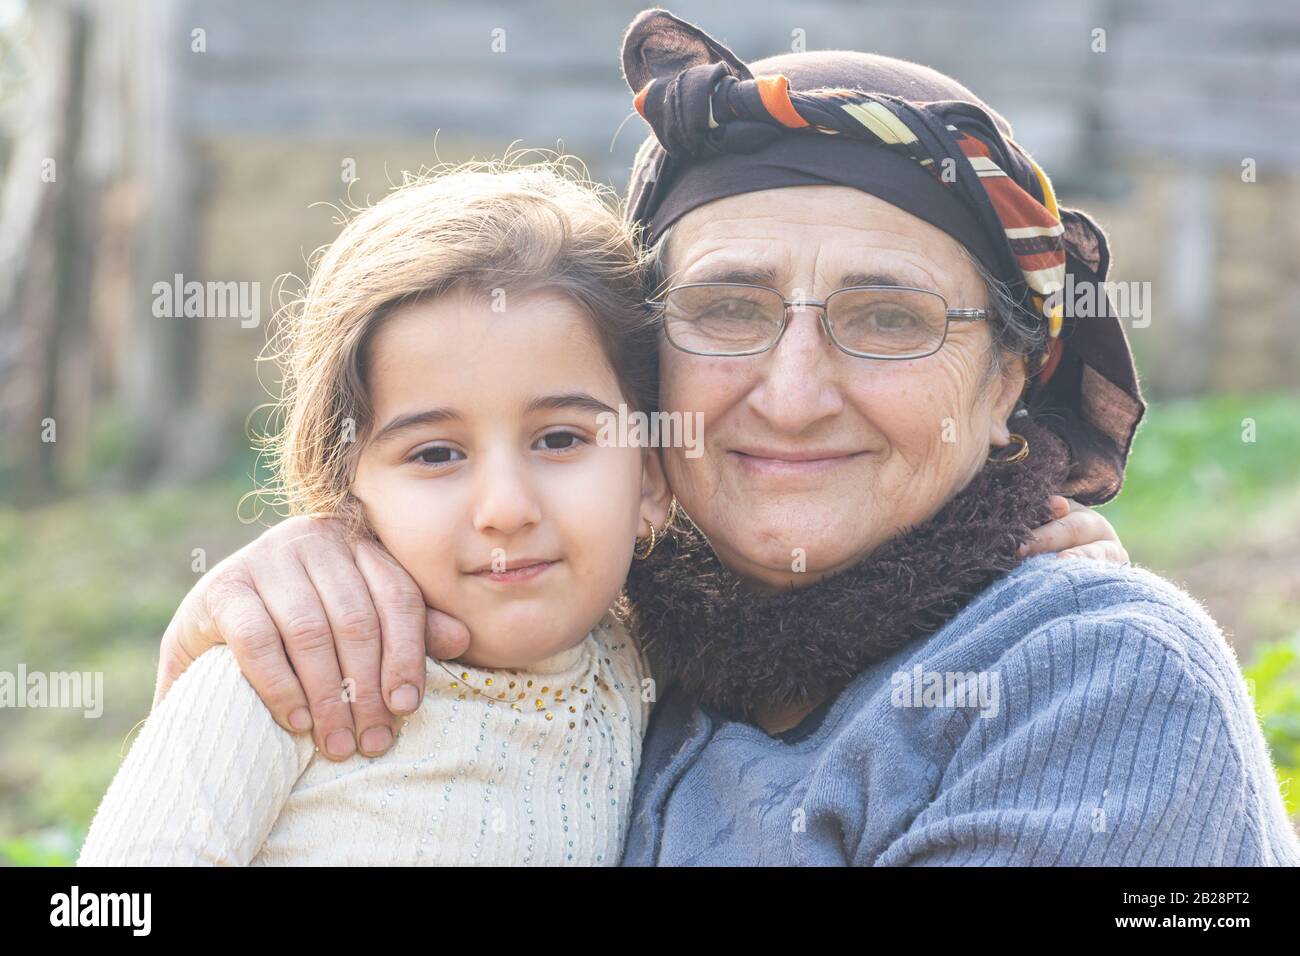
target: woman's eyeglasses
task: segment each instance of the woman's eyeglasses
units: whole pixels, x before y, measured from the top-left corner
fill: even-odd
[[[842,352],[859,357],[891,360],[920,358],[937,352],[945,342],[950,322],[982,321],[989,317],[986,309],[949,309],[943,296],[938,292],[899,286],[851,286],[834,291],[824,300],[788,300],[776,289],[740,283],[690,283],[668,289],[660,299],[648,301],[646,306],[661,314],[666,336],[671,345],[687,353],[709,356],[743,356],[761,353],[775,346],[786,328],[790,308],[818,308],[828,337]]]

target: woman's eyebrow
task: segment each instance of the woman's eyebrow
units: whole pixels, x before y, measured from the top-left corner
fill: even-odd
[[[760,285],[773,287],[778,279],[775,268],[724,264],[720,263],[703,267],[697,272],[689,272],[683,278],[683,283],[702,283],[725,282]]]
[[[915,287],[915,280],[907,280],[891,273],[871,273],[853,272],[842,275],[839,282],[838,288],[858,286],[870,286],[875,285]]]
[[[376,444],[393,439],[402,432],[417,427],[451,421],[463,421],[461,414],[452,408],[440,407],[398,416],[392,419],[376,432],[370,444]],[[572,392],[537,397],[530,400],[525,407],[525,413],[531,413],[542,410],[579,409],[600,413],[619,414],[615,409],[585,392]]]
[[[720,264],[704,267],[698,272],[685,277],[685,282],[731,282],[779,288],[777,272],[774,268]],[[836,288],[877,285],[915,287],[916,279],[909,280],[891,272],[851,272],[842,275]]]

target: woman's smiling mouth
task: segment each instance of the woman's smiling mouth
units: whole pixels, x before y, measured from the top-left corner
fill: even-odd
[[[786,477],[803,477],[821,474],[843,466],[866,452],[826,450],[789,451],[759,448],[747,448],[728,451],[744,471],[755,476]]]

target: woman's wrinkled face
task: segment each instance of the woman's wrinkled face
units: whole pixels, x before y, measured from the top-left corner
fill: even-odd
[[[525,668],[577,644],[617,598],[632,559],[634,539],[665,520],[669,493],[656,457],[647,449],[598,443],[601,415],[628,401],[581,308],[561,294],[546,292],[510,298],[507,310],[496,312],[488,300],[460,293],[401,305],[384,322],[371,343],[366,372],[375,423],[360,454],[353,489],[375,534],[421,588],[426,603],[466,623],[472,637],[462,661],[480,667]]]
[[[930,518],[982,468],[992,446],[1008,444],[1007,419],[1025,382],[1021,362],[1007,355],[1006,372],[989,371],[990,329],[987,322],[951,323],[946,344],[934,355],[903,361],[864,359],[843,353],[826,337],[816,308],[795,308],[779,344],[763,354],[741,357],[706,357],[685,353],[662,341],[662,405],[667,411],[702,412],[704,455],[690,459],[682,449],[665,448],[662,456],[672,490],[729,568],[761,586],[805,585],[852,565],[900,532]],[[936,227],[872,195],[841,186],[799,186],[752,192],[707,203],[678,220],[668,244],[667,261],[673,283],[742,280],[781,289],[787,299],[823,299],[836,289],[875,275],[893,284],[940,291],[951,308],[988,307],[987,294],[978,272],[955,240]]]

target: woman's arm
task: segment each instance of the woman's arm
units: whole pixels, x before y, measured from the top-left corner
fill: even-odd
[[[227,648],[216,648],[193,664],[149,716],[99,806],[77,863],[81,866],[120,866],[247,865],[261,848],[293,786],[314,751],[310,738],[281,730],[242,675],[233,656]]]
[[[154,705],[158,705],[174,681],[211,646],[228,644],[248,681],[282,728],[296,732],[311,731],[319,751],[334,760],[346,759],[357,750],[372,757],[389,749],[403,716],[417,709],[424,693],[426,654],[442,660],[459,656],[468,645],[468,632],[460,622],[426,607],[418,587],[401,566],[379,547],[349,538],[338,521],[328,518],[294,517],[277,525],[206,573],[184,599],[162,639]]]
[[[415,711],[424,694],[425,656],[450,660],[468,647],[469,633],[462,623],[426,606],[418,588],[403,568],[380,547],[350,539],[334,519],[299,517],[282,522],[208,572],[186,597],[163,636],[155,696],[155,708],[178,676],[210,647],[227,643],[252,687],[283,729],[300,732],[310,729],[320,752],[332,759],[345,759],[357,749],[370,757],[388,750],[402,715]],[[1055,551],[1119,563],[1129,560],[1109,522],[1091,509],[1057,497],[1056,519],[1039,529],[1026,554]]]

